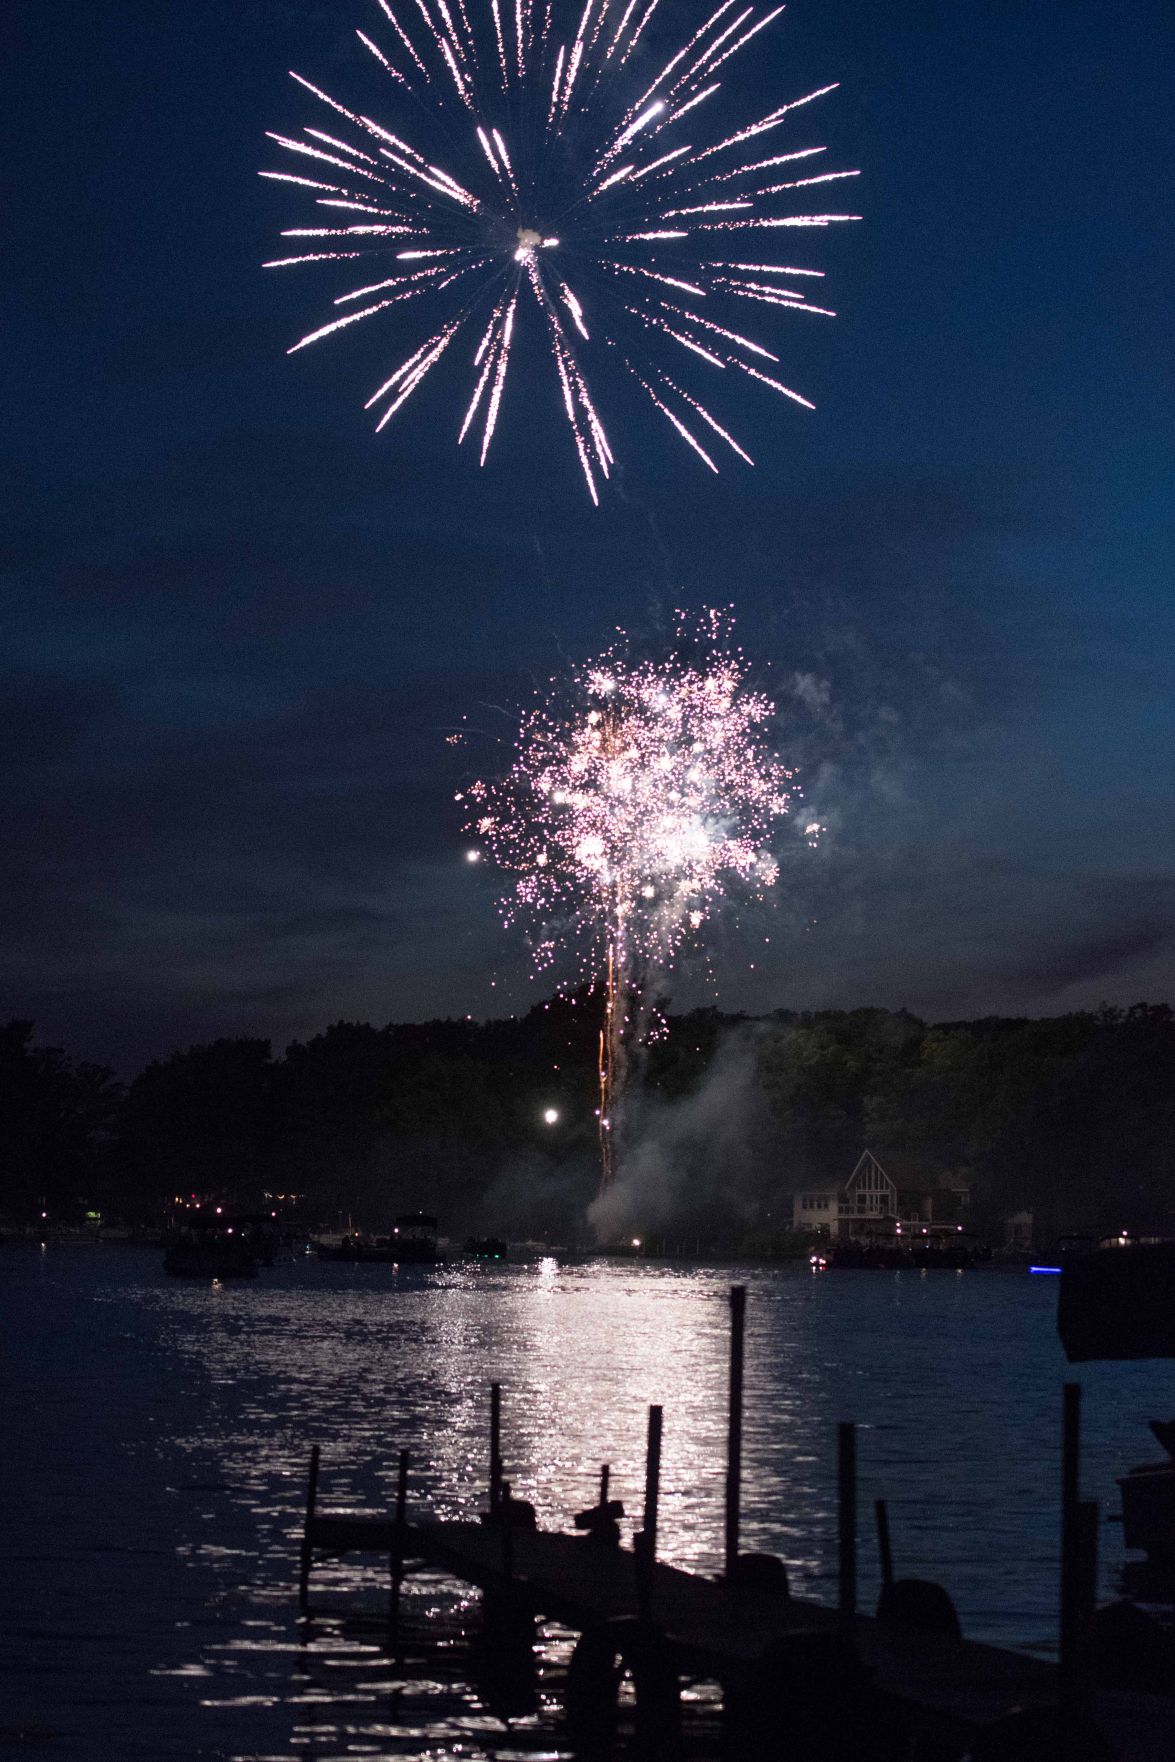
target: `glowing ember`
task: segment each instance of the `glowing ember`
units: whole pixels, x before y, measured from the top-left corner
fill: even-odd
[[[438,154],[457,155],[458,176],[384,125],[295,74],[298,84],[332,113],[332,133],[313,127],[269,138],[300,161],[297,171],[265,171],[260,175],[310,190],[326,224],[287,229],[283,237],[312,243],[265,267],[325,262],[363,264],[361,283],[336,295],[338,314],[293,344],[292,353],[370,316],[417,301],[431,316],[422,339],[367,401],[383,428],[460,335],[468,338],[474,384],[458,439],[479,424],[483,464],[500,414],[520,297],[542,315],[567,423],[593,501],[614,456],[584,372],[582,342],[618,361],[673,429],[711,471],[718,467],[695,431],[697,419],[748,464],[751,458],[694,391],[680,387],[659,364],[662,354],[681,370],[738,371],[808,409],[809,400],[744,358],[780,358],[738,327],[739,301],[832,316],[792,283],[823,273],[810,267],[727,260],[731,233],[826,227],[857,215],[806,210],[804,191],[858,174],[839,170],[792,176],[779,169],[824,153],[819,145],[758,157],[792,122],[792,113],[836,88],[829,85],[739,123],[718,70],[783,14],[725,0],[647,82],[644,55],[633,57],[659,0],[620,7],[619,0],[467,0],[403,8],[378,0],[384,42],[356,33],[396,88],[397,107],[416,124],[422,111],[435,124]],[[559,236],[542,229],[541,217],[558,222]]]
[[[679,614],[676,650],[663,660],[629,660],[622,643],[585,666],[522,719],[514,761],[504,779],[475,783],[460,795],[468,826],[499,865],[517,876],[502,905],[506,923],[526,923],[536,964],[544,969],[569,954],[575,977],[602,979],[606,1002],[600,1061],[600,1133],[605,1185],[611,1177],[625,1035],[651,974],[671,966],[687,938],[699,932],[732,891],[761,897],[779,876],[770,840],[798,794],[792,773],[769,743],[774,705],[748,686],[746,657],[729,643],[729,619],[713,610],[694,623]],[[821,828],[810,820],[803,835],[813,843]]]

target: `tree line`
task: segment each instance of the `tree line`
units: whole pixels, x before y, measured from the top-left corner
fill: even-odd
[[[266,1039],[222,1038],[172,1053],[124,1084],[109,1070],[37,1044],[33,1024],[15,1019],[0,1030],[0,1211],[12,1221],[80,1222],[87,1213],[134,1223],[159,1222],[179,1194],[218,1194],[248,1207],[266,1192],[301,1193],[305,1216],[329,1224],[346,1216],[380,1229],[396,1211],[428,1208],[453,1232],[481,1227],[538,1236],[572,1231],[593,1196],[598,999],[585,992],[541,1004],[517,1019],[392,1024],[338,1023],[276,1055]],[[667,1016],[668,1029],[636,1064],[622,1150],[639,1172],[648,1136],[663,1133],[667,1156],[694,1170],[674,1188],[675,1227],[731,1230],[765,1242],[786,1229],[793,1192],[845,1179],[863,1148],[916,1160],[928,1174],[963,1176],[972,1186],[975,1225],[998,1240],[1005,1214],[1032,1208],[1041,1240],[1060,1231],[1175,1233],[1175,1019],[1169,1006],[1141,1004],[1035,1020],[1008,1018],[929,1024],[902,1010],[785,1012],[754,1020],[705,1010]],[[733,1072],[738,1076],[738,1119],[708,1138]]]

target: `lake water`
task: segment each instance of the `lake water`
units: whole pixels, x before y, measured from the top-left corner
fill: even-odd
[[[439,1517],[472,1516],[485,1502],[489,1382],[504,1383],[503,1456],[516,1494],[533,1500],[542,1524],[561,1525],[592,1499],[603,1460],[631,1517],[640,1511],[647,1404],[666,1410],[659,1549],[668,1560],[708,1572],[720,1566],[729,1283],[749,1285],[743,1545],[783,1555],[796,1593],[835,1600],[835,1422],[859,1421],[863,1607],[877,1595],[876,1553],[866,1520],[874,1497],[888,1498],[897,1571],[944,1581],[970,1636],[1047,1650],[1056,1634],[1060,1387],[1070,1373],[1054,1336],[1056,1281],[1010,1271],[900,1274],[617,1263],[401,1270],[292,1261],[250,1283],[211,1287],[167,1278],[157,1252],[124,1248],[10,1246],[0,1251],[3,1418],[0,1547],[0,1755],[333,1762],[344,1757],[556,1758],[565,1755],[550,1706],[507,1726],[469,1683],[474,1601],[435,1577],[412,1581],[405,1605],[406,1658],[396,1659],[361,1613],[384,1606],[388,1578],[375,1561],[326,1566],[315,1582],[325,1618],[301,1630],[294,1587],[309,1446],[321,1444],[323,1504],[389,1508],[399,1448],[412,1451],[412,1509]],[[1163,1364],[1085,1366],[1083,1493],[1117,1511],[1115,1476],[1157,1453],[1144,1421],[1175,1411],[1175,1370]],[[1110,1595],[1121,1552],[1119,1529],[1102,1528],[1103,1589]],[[566,1638],[549,1629],[541,1654],[553,1671],[566,1654]]]

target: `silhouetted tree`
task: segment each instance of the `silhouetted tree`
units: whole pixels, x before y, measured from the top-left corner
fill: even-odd
[[[101,1200],[109,1177],[106,1153],[122,1093],[110,1070],[92,1063],[73,1063],[61,1049],[33,1045],[33,1023],[14,1019],[0,1029],[0,1168],[4,1173],[0,1205],[22,1220],[35,1218],[44,1209],[60,1219],[63,1213],[72,1220]]]
[[[496,1204],[524,1225],[533,1193],[535,1217],[569,1216],[591,1198],[600,998],[588,989],[538,1003],[521,1017],[492,1021],[448,1020],[384,1026],[339,1022],[275,1060],[265,1040],[219,1040],[150,1065],[122,1096],[110,1073],[33,1045],[31,1025],[15,1021],[0,1033],[0,1137],[9,1205],[74,1204],[87,1192],[149,1211],[183,1189],[253,1195],[261,1186],[308,1193],[311,1212],[325,1220],[354,1208],[356,1220],[383,1227],[395,1212],[420,1206],[441,1213],[448,1228],[491,1227]],[[696,1177],[677,1184],[717,1230],[725,1205],[731,1227],[779,1230],[796,1189],[843,1178],[866,1147],[972,1183],[976,1219],[996,1234],[1004,1213],[1030,1206],[1042,1231],[1175,1230],[1175,1017],[1166,1005],[1144,1005],[1034,1021],[998,1018],[928,1025],[908,1013],[869,1009],[779,1014],[753,1023],[706,1008],[676,1017],[632,1069],[650,1104],[634,1110],[636,1132],[685,1100],[688,1120],[714,1116],[687,1103],[733,1056],[746,1060],[754,1082],[740,1091],[739,1122],[737,1182],[713,1170],[705,1147],[667,1135]],[[560,1111],[556,1130],[542,1119],[551,1105]]]
[[[276,1137],[274,1069],[268,1040],[224,1038],[193,1047],[147,1067],[129,1087],[123,1112],[122,1146],[140,1193],[161,1202],[181,1193],[223,1192],[241,1203],[253,1204],[272,1175]]]

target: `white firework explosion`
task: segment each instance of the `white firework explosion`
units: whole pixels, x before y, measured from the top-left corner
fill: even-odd
[[[733,894],[762,898],[779,877],[771,840],[800,797],[793,773],[770,744],[775,705],[748,685],[747,659],[730,641],[730,615],[712,609],[694,620],[679,612],[674,649],[660,660],[632,660],[623,641],[576,671],[522,717],[512,764],[503,778],[476,782],[458,794],[469,833],[514,880],[501,901],[505,922],[526,925],[537,967],[570,966],[570,976],[600,984],[605,998],[599,1045],[601,1186],[610,1185],[615,1168],[615,1123],[621,1107],[627,1039],[639,1041],[651,999],[644,993]],[[802,835],[814,844],[822,828],[808,820]]]
[[[707,378],[752,383],[808,409],[812,404],[779,377],[780,355],[743,329],[747,307],[834,316],[804,291],[823,272],[809,265],[760,260],[754,235],[827,228],[857,215],[808,210],[809,192],[858,174],[823,168],[825,147],[792,141],[792,116],[836,88],[826,85],[743,121],[731,108],[730,67],[785,11],[724,0],[672,54],[652,54],[650,20],[679,0],[398,0],[378,0],[378,34],[356,33],[392,84],[392,124],[353,109],[297,73],[292,76],[329,114],[330,127],[269,137],[302,164],[260,175],[311,191],[323,224],[290,228],[282,237],[308,242],[266,268],[324,262],[360,265],[359,283],[334,296],[338,312],[293,345],[290,354],[366,319],[419,301],[426,318],[409,350],[366,401],[382,430],[451,347],[468,351],[472,383],[457,439],[478,433],[483,465],[498,421],[519,319],[537,309],[548,340],[563,408],[593,502],[615,455],[586,373],[608,351],[686,445],[714,472],[719,444],[750,464],[748,451],[713,413]]]

